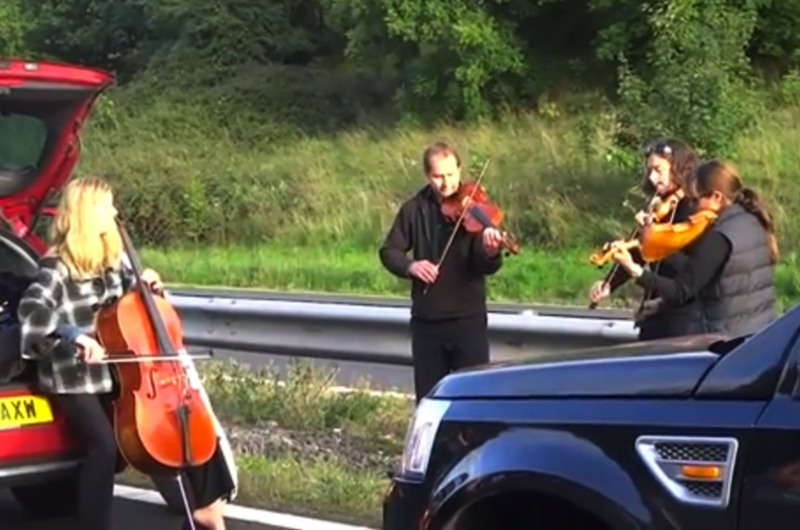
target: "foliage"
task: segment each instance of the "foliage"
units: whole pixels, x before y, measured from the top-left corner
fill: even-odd
[[[657,4],[642,4],[653,37],[645,67],[633,68],[622,54],[620,91],[622,103],[634,137],[639,138],[661,135],[679,135],[701,152],[730,156],[732,144],[738,133],[750,126],[757,110],[755,97],[748,82],[749,68],[745,54],[745,48],[751,36],[757,19],[755,2],[748,1],[732,3],[726,0],[676,0]]]
[[[555,301],[585,304],[585,288],[603,274],[588,264],[588,255],[599,244],[631,232],[633,209],[641,207],[644,198],[631,189],[640,179],[642,158],[613,148],[614,112],[597,104],[576,118],[525,114],[470,126],[442,125],[434,129],[399,128],[391,133],[363,130],[323,139],[303,137],[289,145],[243,148],[225,136],[213,137],[202,133],[210,128],[201,117],[183,126],[166,118],[162,109],[138,120],[120,122],[119,132],[108,134],[90,124],[79,174],[110,171],[119,189],[121,213],[133,223],[134,238],[142,245],[160,247],[145,254],[145,261],[160,270],[169,282],[236,287],[407,295],[408,284],[389,275],[380,265],[376,251],[401,201],[422,185],[420,147],[434,138],[448,138],[462,151],[469,176],[475,176],[486,159],[491,158],[483,183],[505,211],[506,225],[522,243],[522,254],[509,258],[502,272],[491,280],[490,297],[535,302]],[[760,192],[775,215],[782,252],[778,274],[782,301],[792,301],[800,290],[800,277],[794,256],[800,248],[800,223],[794,214],[800,206],[800,107],[768,112],[753,130],[741,135],[735,144],[736,162],[748,183]],[[788,102],[799,95],[795,81],[781,90]],[[147,126],[162,121],[173,126],[163,130]],[[190,115],[177,109],[176,117]]]
[[[586,89],[599,90],[623,105],[622,142],[643,142],[646,136],[667,131],[690,139],[700,147],[715,150],[729,146],[731,133],[746,124],[755,109],[751,89],[751,65],[769,65],[769,74],[780,77],[798,66],[797,41],[791,22],[800,18],[800,2],[763,0],[530,0],[278,0],[271,2],[196,0],[44,0],[35,3],[10,0],[0,8],[0,52],[29,53],[115,69],[122,83],[138,86],[141,93],[172,86],[170,97],[183,100],[189,93],[204,105],[216,104],[221,120],[232,111],[246,116],[252,111],[263,119],[277,111],[283,118],[300,112],[292,127],[327,129],[355,124],[373,111],[399,117],[386,109],[387,96],[392,95],[400,116],[405,120],[480,119],[519,105],[539,107]],[[319,108],[304,113],[301,105],[322,92]],[[323,101],[336,118],[321,119]]]
[[[396,202],[416,186],[421,147],[438,135],[459,142],[474,162],[491,154],[503,180],[497,191],[524,243],[552,249],[569,242],[599,240],[623,217],[614,215],[642,161],[636,149],[653,136],[669,134],[688,139],[701,153],[737,158],[765,145],[766,139],[748,147],[741,138],[759,139],[765,116],[773,116],[777,105],[797,105],[800,95],[797,41],[785,22],[800,18],[800,3],[769,0],[348,0],[276,0],[272,2],[191,0],[8,0],[0,9],[0,46],[2,53],[61,59],[114,69],[120,83],[100,101],[88,131],[81,170],[108,173],[117,183],[137,232],[150,244],[256,244],[272,240],[302,244],[323,239],[375,246]],[[781,168],[780,180],[794,175],[791,164],[771,162]],[[771,82],[778,90],[763,90]]]

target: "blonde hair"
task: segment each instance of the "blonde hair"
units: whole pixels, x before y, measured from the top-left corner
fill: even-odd
[[[109,183],[98,177],[86,177],[71,181],[65,188],[61,197],[57,212],[50,227],[51,248],[47,254],[58,256],[63,261],[73,278],[86,278],[98,275],[108,268],[116,270],[120,269],[123,252],[123,242],[119,231],[116,227],[104,233],[97,229],[101,224],[97,218],[97,206],[104,200],[114,195]]]

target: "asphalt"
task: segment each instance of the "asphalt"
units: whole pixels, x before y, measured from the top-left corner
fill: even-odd
[[[181,530],[182,522],[181,518],[168,512],[164,506],[122,499],[116,499],[114,504],[115,530]],[[4,530],[72,530],[73,521],[64,518],[33,520],[27,517],[7,491],[0,491],[0,527]],[[227,519],[226,524],[228,530],[284,530],[279,527]]]

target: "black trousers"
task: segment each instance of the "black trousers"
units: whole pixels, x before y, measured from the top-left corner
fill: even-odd
[[[487,317],[485,313],[474,316],[436,321],[427,321],[411,318],[412,353],[415,389],[417,404],[443,378],[453,371],[482,364],[489,363],[489,347]]]
[[[65,416],[68,423],[74,430],[86,449],[79,473],[78,511],[79,527],[83,530],[112,530],[112,510],[114,482],[117,459],[117,447],[111,425],[98,395],[86,394],[57,394],[48,396]]]
[[[117,446],[112,425],[104,409],[105,401],[114,397],[114,393],[101,395],[91,394],[50,394],[49,397],[64,415],[68,424],[75,432],[85,450],[79,473],[78,530],[111,530],[114,481],[118,455]],[[227,472],[224,456],[218,443],[212,459],[206,464],[184,470],[182,476],[191,511],[208,505],[222,497],[226,497],[234,486]]]

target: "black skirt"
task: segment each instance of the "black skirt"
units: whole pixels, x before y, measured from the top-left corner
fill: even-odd
[[[181,475],[186,491],[190,506],[192,510],[210,505],[221,498],[228,500],[229,493],[234,489],[234,485],[229,474],[224,455],[218,442],[215,452],[211,459],[203,465],[189,468],[183,471]]]
[[[209,461],[201,465],[188,468],[182,471],[180,475],[191,510],[208,506],[212,504],[219,499],[229,500],[230,493],[234,490],[235,486],[228,471],[225,456],[220,447],[219,438],[217,441],[215,452]],[[98,396],[111,412],[111,403],[114,398],[118,397],[120,389],[118,376],[115,370],[111,370],[114,384],[112,393]],[[168,476],[155,476],[150,479],[163,484],[172,482],[177,490],[176,477]],[[176,500],[181,503],[180,493],[178,489]]]

